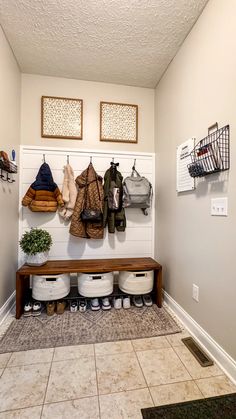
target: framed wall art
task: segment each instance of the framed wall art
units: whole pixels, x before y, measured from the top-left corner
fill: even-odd
[[[138,143],[138,106],[136,105],[119,103],[107,102],[100,102],[100,141],[116,142],[131,143]]]
[[[45,138],[81,139],[82,141],[83,129],[83,101],[80,99],[57,97],[47,96],[42,96],[41,101],[41,136]]]

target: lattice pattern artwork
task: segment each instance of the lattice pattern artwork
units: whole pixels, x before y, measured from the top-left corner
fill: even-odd
[[[113,141],[118,142],[137,143],[138,139],[138,106],[134,105],[117,103],[104,102],[100,102],[100,141]]]
[[[51,97],[43,96],[42,98],[41,121],[42,137],[53,138],[80,139],[82,139],[83,109],[83,101],[80,99],[76,99],[55,97]]]

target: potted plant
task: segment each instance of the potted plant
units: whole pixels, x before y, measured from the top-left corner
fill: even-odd
[[[52,240],[51,236],[47,231],[42,229],[32,228],[31,230],[24,233],[20,241],[20,246],[23,251],[26,255],[26,263],[31,266],[40,266],[46,263],[48,259],[49,250],[52,244]]]

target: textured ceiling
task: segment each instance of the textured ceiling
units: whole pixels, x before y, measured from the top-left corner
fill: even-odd
[[[0,0],[0,21],[20,66],[22,72],[87,80],[147,87],[155,87],[157,83],[206,4],[208,0]]]

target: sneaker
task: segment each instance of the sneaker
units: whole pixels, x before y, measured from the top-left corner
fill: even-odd
[[[24,317],[28,317],[32,315],[32,304],[31,302],[27,302],[24,306]]]
[[[102,297],[102,309],[105,310],[109,310],[111,309],[111,305],[108,297],[104,297],[103,299]]]
[[[127,296],[123,298],[123,308],[125,309],[129,309],[131,306],[130,298],[131,297]]]
[[[141,297],[142,296],[134,296],[133,299],[133,303],[136,307],[141,308],[143,307],[143,301]]]
[[[78,310],[78,305],[77,301],[72,301],[70,304],[70,312],[77,312]]]
[[[150,307],[151,307],[153,303],[152,302],[151,296],[148,294],[147,295],[143,295],[143,302],[145,306]]]
[[[113,305],[115,309],[121,309],[122,307],[122,298],[120,297],[114,297],[113,300]]]
[[[52,316],[55,312],[55,306],[56,308],[55,302],[50,302],[52,301],[48,302],[47,301],[46,307],[46,311],[48,316]]]
[[[58,315],[60,315],[64,313],[66,306],[66,302],[64,301],[57,301],[57,307],[56,311]]]
[[[91,309],[92,311],[96,311],[100,310],[100,306],[98,298],[95,298],[91,299]]]
[[[32,311],[32,315],[35,316],[39,316],[41,314],[42,310],[42,305],[39,301],[35,301],[33,304]]]
[[[85,312],[87,308],[87,304],[86,300],[80,300],[79,303],[79,311],[81,312]]]

